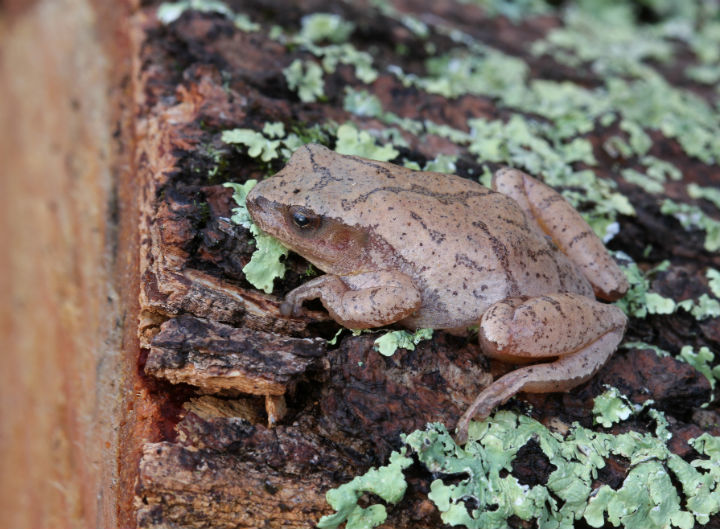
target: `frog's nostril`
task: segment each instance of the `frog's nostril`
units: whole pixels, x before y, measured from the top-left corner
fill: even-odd
[[[266,209],[266,207],[268,200],[263,197],[250,194],[247,196],[246,203],[249,210],[253,211],[258,211]]]
[[[264,230],[267,230],[269,226],[273,223],[272,219],[275,213],[275,209],[273,202],[264,197],[248,195],[246,202],[248,212],[253,221]]]

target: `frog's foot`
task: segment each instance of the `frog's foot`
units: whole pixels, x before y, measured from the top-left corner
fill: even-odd
[[[382,271],[362,273],[350,276],[339,276],[327,274],[311,280],[290,292],[286,297],[280,308],[282,315],[298,314],[304,300],[319,298],[333,319],[347,328],[356,329],[376,327],[393,323],[407,317],[420,307],[421,301],[420,293],[408,276],[398,272]]]
[[[592,286],[596,296],[601,299],[613,301],[622,297],[629,287],[626,277],[607,251],[604,245],[577,211],[559,194],[551,188],[521,171],[514,169],[501,169],[494,174],[492,188],[512,198],[521,206],[529,220],[534,222],[541,232],[551,237],[556,246],[572,260],[581,270]]]
[[[483,390],[457,424],[457,442],[466,442],[468,425],[472,419],[484,419],[498,406],[520,391],[535,393],[566,391],[590,379],[605,364],[622,339],[627,319],[620,309],[612,305],[606,305],[576,294],[554,294],[535,298],[513,298],[496,303],[482,316],[479,332],[481,347],[488,356],[506,361],[525,362],[555,357],[560,357],[552,362],[525,366],[508,373]]]

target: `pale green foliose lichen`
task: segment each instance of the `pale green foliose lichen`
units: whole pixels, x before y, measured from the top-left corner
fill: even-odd
[[[669,261],[664,261],[653,268],[644,272],[626,254],[618,254],[622,259],[620,266],[623,270],[628,280],[630,287],[625,296],[615,303],[629,316],[643,318],[650,314],[670,314],[676,309],[675,301],[671,299],[650,291],[650,278],[656,273],[667,270],[670,265]]]
[[[607,518],[613,525],[627,528],[650,529],[675,527],[690,529],[696,521],[704,524],[712,514],[720,511],[720,467],[717,463],[720,452],[720,438],[704,434],[690,442],[702,456],[688,463],[672,453],[667,446],[670,435],[664,415],[650,408],[647,414],[656,421],[655,434],[631,432],[616,435],[592,431],[575,424],[565,437],[550,431],[537,421],[508,411],[497,412],[488,420],[471,424],[466,446],[458,446],[442,424],[433,423],[404,437],[404,442],[430,472],[440,476],[431,483],[428,497],[437,507],[445,524],[470,528],[499,529],[508,527],[508,518],[515,516],[526,521],[535,520],[538,527],[571,529],[580,518],[593,527],[601,527]],[[518,451],[530,440],[534,440],[555,469],[550,474],[545,485],[524,486],[511,474]],[[594,481],[610,456],[624,457],[629,463],[629,469],[622,486],[615,490],[606,485],[593,489]],[[345,513],[352,510],[351,500],[360,498],[353,495],[343,507]],[[676,489],[671,476],[676,478],[683,490]]]
[[[676,202],[670,199],[664,199],[661,205],[661,212],[665,214],[669,214],[675,217],[686,230],[699,229],[705,231],[705,235],[704,246],[707,251],[714,252],[720,250],[720,221],[713,218],[704,213],[698,206]]]
[[[671,314],[680,309],[687,310],[696,320],[703,320],[709,318],[720,317],[720,301],[704,293],[697,300],[689,299],[677,301],[650,290],[650,278],[656,273],[667,270],[670,265],[669,261],[664,261],[653,268],[644,272],[640,270],[636,263],[632,262],[628,256],[619,252],[618,256],[623,260],[620,265],[627,277],[630,287],[624,297],[615,302],[627,315],[644,319],[648,314]]]
[[[384,356],[392,356],[398,348],[406,349],[412,351],[419,342],[431,338],[433,334],[433,329],[418,329],[413,333],[403,330],[391,331],[376,339],[374,343],[374,349]]]
[[[377,527],[386,520],[387,514],[385,506],[381,504],[375,504],[365,508],[358,505],[358,501],[363,494],[371,493],[390,503],[396,503],[404,496],[407,485],[404,475],[402,471],[412,464],[412,459],[404,455],[405,450],[399,453],[394,451],[391,455],[389,464],[376,469],[372,468],[366,474],[357,477],[348,483],[327,492],[326,499],[336,513],[322,517],[316,526],[322,529],[333,529],[346,521],[346,529],[361,529]]]
[[[697,352],[689,345],[685,345],[681,350],[678,357],[691,365],[705,376],[710,383],[712,389],[715,389],[716,382],[720,379],[720,366],[713,367],[711,364],[714,359],[714,353],[706,346],[702,346]],[[711,396],[711,401],[714,399]]]
[[[335,150],[340,154],[353,155],[380,161],[388,161],[397,157],[399,152],[390,145],[378,146],[370,133],[364,130],[359,130],[351,123],[346,123],[337,128],[337,141]]]
[[[249,180],[244,184],[225,183],[225,187],[233,188],[233,198],[238,207],[233,209],[232,221],[250,230],[256,242],[257,248],[247,265],[243,268],[243,272],[251,285],[270,294],[273,288],[274,278],[283,278],[285,271],[285,266],[281,260],[287,256],[288,250],[276,239],[262,232],[252,221],[246,207],[246,199],[247,195],[257,182],[256,180]]]
[[[704,320],[710,318],[715,318],[720,317],[720,301],[711,297],[704,293],[696,300],[689,299],[677,302],[677,307],[688,311],[696,320]]]
[[[422,170],[449,174],[455,173],[456,167],[457,156],[451,155],[439,154],[435,159],[427,161]]]
[[[240,14],[236,13],[222,1],[216,0],[183,0],[176,2],[167,2],[160,5],[157,11],[157,17],[163,24],[170,24],[179,18],[185,11],[192,10],[203,12],[211,12],[221,14],[233,21],[237,28],[243,31],[251,32],[260,30],[260,25],[251,21],[245,14]]]
[[[248,155],[254,158],[260,158],[262,161],[267,162],[278,157],[278,149],[280,145],[280,141],[276,140],[270,140],[261,133],[251,129],[231,129],[223,132],[221,136],[223,142],[231,144],[238,144],[246,146]]]
[[[307,16],[303,18],[301,31],[293,36],[289,37],[282,32],[276,35],[276,39],[286,44],[291,44],[309,52],[315,56],[321,59],[322,68],[327,74],[335,71],[339,63],[353,66],[357,78],[364,83],[372,83],[377,77],[377,72],[374,68],[372,56],[367,52],[358,50],[350,43],[346,41],[354,29],[355,25],[337,15],[320,13]],[[306,80],[306,84],[311,85],[317,94],[318,72],[313,68],[312,78]],[[300,77],[299,73],[292,73],[292,77]],[[325,41],[331,42],[326,45],[318,44]]]
[[[623,341],[619,347],[625,349],[647,349],[651,350],[661,357],[670,356],[670,352],[658,346],[639,341]]]
[[[479,5],[487,14],[495,16],[503,16],[515,22],[519,21],[525,18],[544,14],[550,11],[549,5],[544,0],[458,0],[462,3]]]
[[[286,162],[295,150],[307,143],[326,143],[329,139],[328,134],[334,127],[329,125],[325,127],[314,127],[300,131],[286,133],[284,124],[280,122],[269,122],[264,125],[262,133],[256,131],[252,129],[234,129],[223,131],[220,138],[226,143],[247,146],[247,154],[254,158],[259,158],[263,163],[278,159]]]
[[[614,387],[610,387],[608,390],[594,399],[593,413],[596,423],[600,424],[605,427],[609,427],[613,424],[627,419],[631,414],[633,410],[630,404],[624,396]]]
[[[324,87],[323,70],[318,64],[312,61],[303,61],[300,59],[295,59],[283,72],[290,88],[296,91],[301,101],[307,103],[314,102],[324,96]]]
[[[346,41],[355,28],[354,23],[344,20],[340,15],[324,13],[315,13],[315,14],[304,16],[301,22],[302,26],[300,34],[300,39],[314,43],[326,40],[333,43],[338,44]]]
[[[707,200],[713,204],[720,210],[720,188],[714,187],[701,187],[694,183],[690,183],[687,187],[687,190],[690,197],[696,199],[703,199]]]
[[[720,271],[712,268],[708,268],[706,272],[706,276],[708,280],[708,284],[711,291],[716,297],[720,298]]]

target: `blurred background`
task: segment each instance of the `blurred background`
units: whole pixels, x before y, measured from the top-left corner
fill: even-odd
[[[112,483],[117,483],[116,457],[120,404],[124,392],[122,367],[118,361],[121,341],[123,292],[118,293],[115,279],[132,265],[124,246],[118,201],[125,163],[120,161],[122,81],[128,77],[126,22],[133,2],[74,0],[18,0],[0,2],[0,239],[3,249],[0,262],[0,528],[115,527]]]

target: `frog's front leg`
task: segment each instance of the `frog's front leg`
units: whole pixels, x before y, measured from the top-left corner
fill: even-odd
[[[604,245],[577,211],[556,191],[521,171],[514,169],[501,169],[494,174],[492,188],[512,198],[521,206],[530,221],[535,223],[541,232],[551,237],[556,246],[579,267],[592,286],[596,296],[604,300],[613,301],[622,297],[629,287],[626,277],[607,251]]]
[[[616,306],[604,304],[577,294],[554,294],[532,298],[522,297],[503,300],[493,305],[484,313],[479,325],[479,340],[484,353],[492,358],[518,363],[557,357],[556,361],[522,367],[503,376],[483,390],[459,421],[457,428],[459,442],[465,442],[470,419],[485,419],[493,409],[520,391],[535,393],[566,391],[588,380],[602,367],[615,350],[622,338],[627,320],[623,312]]]
[[[333,319],[347,328],[358,329],[387,325],[406,318],[421,306],[420,292],[414,285],[410,277],[400,272],[386,271],[379,271],[343,276],[327,274],[311,280],[288,293],[280,309],[283,315],[296,314],[305,300],[319,298]]]

